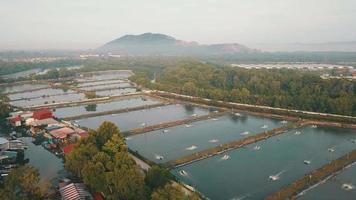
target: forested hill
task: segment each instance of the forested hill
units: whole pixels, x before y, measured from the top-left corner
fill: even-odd
[[[156,83],[150,83],[147,74],[139,74],[132,78],[135,81],[150,88],[155,89],[219,100],[261,105],[302,110],[356,116],[356,82],[352,81],[337,79],[325,80],[316,75],[306,71],[288,70],[255,70],[239,69],[228,67],[224,67],[218,68],[200,63],[177,67],[166,68],[162,73],[157,75]]]

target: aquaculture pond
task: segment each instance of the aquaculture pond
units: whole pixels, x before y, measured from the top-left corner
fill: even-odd
[[[82,90],[89,91],[101,90],[108,89],[117,89],[129,87],[133,87],[130,83],[126,82],[124,83],[119,83],[105,84],[90,86],[83,87],[79,88]]]
[[[275,192],[291,183],[295,180],[337,158],[351,151],[356,148],[356,144],[352,142],[356,137],[356,130],[351,130],[326,127],[315,128],[309,127],[305,127],[298,129],[289,131],[281,135],[270,138],[242,148],[230,151],[223,155],[219,155],[212,157],[172,170],[172,173],[182,181],[193,186],[210,199],[231,199],[235,198],[258,199],[262,199],[269,194]]]
[[[109,80],[105,81],[98,81],[86,82],[80,83],[76,86],[79,87],[84,87],[93,86],[106,84],[121,83],[124,81],[122,80]]]
[[[102,112],[121,109],[128,108],[136,107],[137,106],[150,105],[158,103],[161,101],[150,98],[144,98],[136,97],[138,98],[133,98],[104,103],[92,104],[77,106],[60,108],[56,108],[54,112],[54,115],[59,118],[63,118],[68,117],[75,116],[92,113]]]
[[[13,94],[8,95],[9,99],[13,101],[15,100],[28,99],[42,97],[57,95],[70,94],[75,92],[72,90],[64,90],[60,89],[44,88],[46,89],[42,89],[34,91],[25,92]]]
[[[181,125],[163,130],[159,130],[133,136],[127,138],[127,143],[130,148],[147,158],[158,163],[166,162],[184,156],[229,142],[241,139],[248,136],[256,134],[285,125],[279,120],[277,120],[246,115],[237,116],[232,114],[229,114],[224,116],[196,122],[191,124]]]
[[[18,100],[16,101],[11,101],[10,104],[16,106],[23,107],[36,106],[46,104],[60,103],[67,102],[73,102],[87,100],[87,99],[83,93],[72,93],[70,94],[57,95],[51,96],[47,96],[29,99]]]
[[[134,128],[142,127],[172,121],[189,118],[193,116],[205,115],[209,113],[209,111],[205,109],[188,105],[175,104],[177,105],[171,105],[135,111],[124,113],[108,115],[95,117],[79,120],[76,121],[82,126],[87,127],[94,129],[98,128],[102,122],[106,121],[110,121],[116,123],[119,127],[121,131],[126,131],[130,130]]]
[[[41,88],[45,88],[49,86],[45,84],[15,84],[17,85],[1,86],[0,87],[0,93],[10,93],[21,92],[25,92],[29,90],[39,89]]]
[[[129,78],[132,74],[132,72],[126,71],[113,71],[109,72],[107,71],[105,72],[106,71],[99,73],[101,72],[90,74],[89,76],[87,73],[83,79],[77,79],[82,82],[89,81],[100,81],[104,80],[119,79],[125,79]]]
[[[65,177],[66,173],[64,169],[64,165],[62,159],[61,159],[42,147],[41,145],[36,145],[32,142],[34,139],[30,137],[24,137],[20,139],[22,140],[27,144],[28,148],[25,152],[25,159],[29,159],[29,164],[38,169],[40,174],[41,178],[49,180],[56,178]]]
[[[99,96],[118,96],[122,95],[135,93],[137,91],[136,88],[125,88],[123,89],[114,89],[108,90],[96,91],[96,95]]]
[[[339,173],[339,174],[323,183],[312,189],[308,191],[302,196],[298,199],[304,200],[327,199],[348,200],[352,200],[356,198],[356,188],[355,190],[356,182],[356,164],[352,164],[354,165],[350,166]]]

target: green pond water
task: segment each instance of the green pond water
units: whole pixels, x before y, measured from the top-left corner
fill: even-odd
[[[9,99],[11,100],[28,99],[41,97],[45,96],[60,95],[67,94],[71,94],[75,92],[72,90],[67,90],[65,91],[61,89],[57,89],[47,88],[45,89],[43,89],[35,91],[25,92],[14,94],[12,94],[8,95]]]
[[[167,130],[159,130],[133,136],[126,138],[129,148],[139,153],[145,157],[157,163],[161,163],[176,159],[180,157],[188,155],[232,141],[241,139],[248,136],[256,134],[279,127],[283,125],[280,120],[277,120],[246,115],[238,116],[229,113],[228,115],[216,118],[196,122],[191,124],[178,126],[166,129]],[[159,159],[161,155],[163,158]]]
[[[22,140],[26,143],[28,147],[29,148],[25,150],[25,159],[29,159],[29,165],[31,165],[37,169],[38,169],[40,174],[41,178],[49,180],[57,179],[58,178],[63,177],[66,175],[66,171],[64,169],[64,165],[62,159],[59,158],[52,153],[43,148],[41,145],[36,145],[32,143],[33,139],[34,138],[28,137],[24,137],[20,139]]]
[[[99,91],[96,91],[96,95],[101,96],[117,96],[121,95],[134,93],[136,92],[136,88],[125,88],[123,89],[115,89]]]
[[[80,125],[89,128],[96,129],[100,126],[102,122],[106,121],[110,121],[118,125],[121,131],[126,131],[130,130],[134,128],[142,127],[150,125],[159,124],[165,122],[178,120],[187,118],[192,117],[193,114],[198,115],[205,115],[209,113],[209,111],[205,109],[188,105],[182,105],[178,104],[176,105],[171,105],[142,110],[116,114],[101,116],[93,117],[79,120],[75,121]]]
[[[351,167],[350,165],[347,169],[342,170],[339,174],[323,183],[314,188],[310,190],[305,192],[304,195],[297,199],[306,200],[324,199],[327,200],[351,200],[356,199],[356,188],[355,190],[356,182],[356,166],[354,163]],[[347,184],[352,187],[348,189],[347,189],[345,184]]]
[[[157,104],[155,103],[160,103],[160,101],[152,99],[153,98],[146,98],[146,101],[141,98],[133,98],[131,99],[126,99],[118,101],[111,102],[105,103],[93,104],[78,106],[59,108],[55,109],[54,114],[56,117],[61,118],[80,115],[99,112],[103,112],[113,110],[128,108],[139,106]]]
[[[81,90],[90,91],[100,90],[117,88],[118,89],[122,87],[132,87],[132,85],[130,83],[126,82],[124,83],[117,83],[101,85],[88,86],[80,88]]]
[[[98,85],[107,84],[122,83],[124,81],[120,80],[108,80],[106,81],[100,81],[86,82],[80,83],[76,86],[79,87],[85,87],[94,86]]]
[[[0,89],[0,93],[5,93],[22,92],[22,91],[26,92],[26,90],[30,90],[44,88],[49,86],[45,84],[20,84],[22,85],[5,86],[1,86]]]
[[[312,128],[311,126],[289,131],[281,135],[273,137],[245,147],[227,152],[224,160],[223,155],[219,155],[206,159],[181,167],[172,170],[172,173],[180,180],[193,186],[210,199],[262,199],[269,194],[275,192],[293,182],[293,181],[335,159],[351,151],[356,148],[356,144],[351,141],[356,138],[356,131],[352,130],[324,127]],[[309,164],[304,164],[305,159],[311,162]],[[254,147],[260,146],[259,151]],[[278,179],[274,181],[269,178]]]
[[[73,102],[87,100],[87,99],[83,93],[69,93],[71,94],[66,94],[50,96],[41,97],[29,99],[25,99],[13,101],[10,102],[11,105],[16,106],[23,107],[34,106],[39,105],[56,103],[67,102]]]

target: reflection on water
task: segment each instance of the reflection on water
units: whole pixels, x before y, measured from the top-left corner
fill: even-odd
[[[97,104],[90,104],[86,106],[85,105],[85,110],[88,112],[95,112],[97,108]]]

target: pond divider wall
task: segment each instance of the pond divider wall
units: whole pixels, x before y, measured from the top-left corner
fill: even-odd
[[[292,122],[282,127],[281,127],[255,135],[250,136],[243,139],[237,140],[230,142],[208,149],[186,156],[177,159],[166,163],[164,164],[170,168],[175,168],[190,164],[194,162],[208,158],[217,155],[221,154],[234,149],[240,148],[247,145],[258,142],[258,141],[265,140],[271,137],[284,133],[290,129],[293,129],[301,127],[309,124],[308,122],[304,121],[300,121],[296,122]]]
[[[300,192],[305,190],[326,179],[330,176],[343,169],[352,163],[356,162],[356,150],[353,150],[345,155],[335,160],[334,160],[318,169],[315,170],[298,179],[286,187],[277,192],[270,195],[265,198],[267,200],[279,200],[292,199],[296,199],[296,197]]]
[[[129,108],[125,108],[121,109],[107,111],[94,113],[90,113],[86,114],[62,118],[67,121],[74,120],[82,119],[87,118],[106,115],[123,113],[128,112],[140,110],[153,108],[157,107],[171,105],[168,103],[156,103],[158,104],[146,105],[133,107]]]
[[[219,117],[224,115],[228,113],[225,112],[219,112],[215,113],[211,113],[207,115],[197,116],[198,117],[193,117],[186,119],[179,120],[153,125],[140,128],[136,128],[131,130],[124,133],[126,135],[131,135],[140,134],[156,130],[172,127],[190,123],[198,121],[206,120],[207,119]]]

